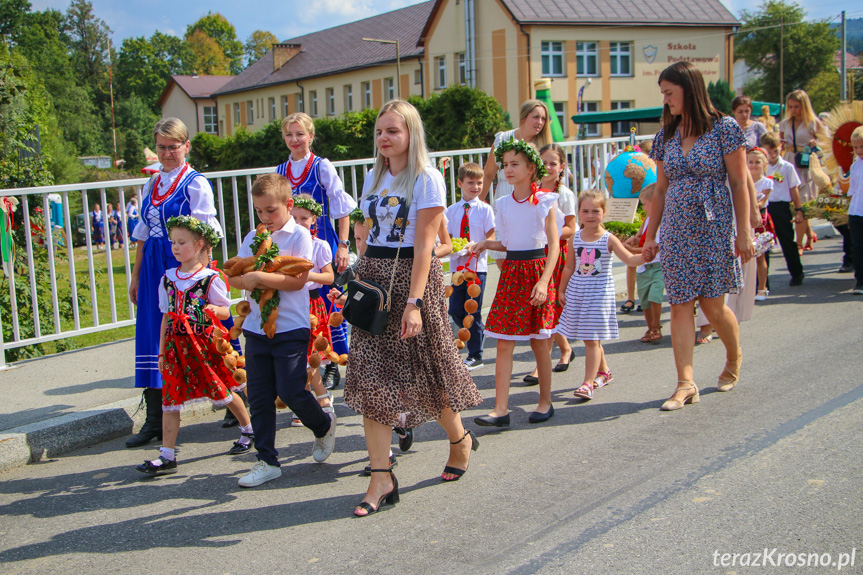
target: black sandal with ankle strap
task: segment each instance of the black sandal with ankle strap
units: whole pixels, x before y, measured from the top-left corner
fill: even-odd
[[[457,481],[466,473],[467,469],[461,469],[449,466],[446,465],[440,478],[444,481]],[[477,438],[470,430],[466,430],[462,438],[455,442],[450,442],[451,445],[456,445],[462,442],[466,436],[470,436],[472,441],[471,447],[471,451],[475,451],[479,448],[479,443]],[[442,475],[447,474],[455,475],[455,477],[446,480]]]
[[[366,517],[379,511],[384,502],[391,505],[398,503],[400,499],[398,489],[398,483],[397,479],[390,469],[371,469],[370,473],[389,473],[393,480],[393,489],[389,492],[383,495],[379,500],[377,507],[373,507],[368,503],[364,501],[360,503],[354,513],[355,516],[360,517]],[[363,515],[356,512],[361,509],[365,510],[366,514]]]

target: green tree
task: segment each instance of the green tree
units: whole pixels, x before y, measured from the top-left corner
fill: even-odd
[[[840,77],[835,69],[829,69],[822,72],[812,79],[806,84],[805,89],[810,98],[813,107],[815,112],[819,113],[832,110],[840,101]]]
[[[265,55],[272,47],[272,45],[278,43],[278,38],[269,31],[257,30],[250,35],[245,44],[245,54],[247,61],[247,66],[251,65]]]
[[[131,132],[137,134],[139,142],[150,141],[154,124],[159,120],[159,115],[153,112],[150,108],[138,94],[133,93],[126,98],[115,100],[115,120],[118,131]]]
[[[238,74],[242,69],[242,64],[244,48],[242,43],[237,38],[236,29],[222,14],[210,12],[206,15],[187,27],[186,38],[188,42],[195,32],[202,32],[217,44],[221,52],[227,60],[229,70],[231,74]]]
[[[122,157],[125,161],[125,169],[135,171],[145,166],[145,159],[143,150],[144,145],[142,140],[138,133],[132,130],[127,130],[124,135],[124,141]]]
[[[16,43],[25,26],[26,16],[31,9],[31,3],[27,0],[0,0],[0,38],[7,37]]]
[[[454,85],[424,101],[417,98],[411,98],[411,102],[417,106],[425,124],[428,144],[432,150],[451,150],[490,146],[493,142],[494,134],[507,128],[503,109],[498,101],[481,90],[460,85]]]
[[[105,22],[95,16],[93,12],[92,3],[86,0],[73,0],[68,9],[64,20],[65,28],[72,51],[72,62],[80,80],[90,88],[92,94],[96,97],[102,96],[107,100],[107,63],[111,46],[110,29]]]
[[[123,39],[115,69],[116,74],[115,95],[122,98],[137,93],[154,113],[160,113],[156,102],[173,74],[193,74],[196,56],[187,43],[179,38],[157,32],[149,39],[142,37]]]
[[[784,82],[783,89],[786,94],[792,90],[804,88],[810,80],[833,65],[834,54],[839,47],[839,41],[826,22],[805,22],[806,13],[797,3],[787,3],[781,0],[765,0],[756,11],[743,10],[740,17],[743,24],[735,39],[735,52],[743,57],[748,67],[760,75],[748,85],[748,95],[757,99],[776,101],[780,96],[780,42],[782,46],[784,65]],[[784,26],[780,27],[780,22],[784,22]]]
[[[204,32],[200,30],[196,30],[187,36],[187,43],[190,49],[195,54],[195,72],[200,75],[226,75],[230,73],[230,68],[231,64],[229,60],[221,50],[218,44]]]
[[[731,105],[736,95],[728,82],[724,80],[718,80],[716,83],[710,82],[707,88],[708,94],[714,107],[725,114],[732,114]]]

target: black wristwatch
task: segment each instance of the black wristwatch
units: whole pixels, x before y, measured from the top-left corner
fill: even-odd
[[[795,212],[804,212],[804,209],[801,207],[795,209]]]
[[[423,300],[420,298],[408,298],[407,303],[409,304],[413,304],[418,309],[422,309],[423,305]]]

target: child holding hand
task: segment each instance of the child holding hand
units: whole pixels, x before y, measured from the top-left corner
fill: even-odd
[[[488,249],[506,252],[497,289],[486,325],[486,335],[497,339],[497,356],[495,366],[495,406],[491,413],[474,419],[475,424],[483,426],[510,427],[508,404],[513,355],[516,341],[529,341],[536,360],[540,396],[537,408],[529,417],[530,424],[544,422],[554,415],[551,397],[551,359],[548,341],[554,328],[556,292],[553,276],[559,253],[558,229],[555,212],[558,194],[539,191],[537,184],[546,174],[546,169],[536,149],[524,141],[509,140],[500,144],[494,152],[508,182],[514,189],[512,194],[498,199],[495,225],[500,241],[485,239],[472,246],[471,251],[478,254]]]
[[[637,266],[644,263],[642,256],[632,254],[617,237],[606,230],[602,224],[606,209],[606,197],[601,191],[589,190],[581,193],[578,198],[578,216],[583,228],[572,237],[570,253],[563,272],[558,297],[563,310],[556,332],[568,338],[581,339],[585,345],[585,373],[582,385],[574,391],[574,396],[587,400],[593,399],[593,390],[606,386],[614,380],[607,363],[601,341],[619,339],[619,333],[615,310],[615,293],[611,253],[615,254],[627,266]]]
[[[159,308],[163,314],[161,326],[158,365],[163,378],[163,398],[162,445],[159,457],[136,467],[139,472],[154,476],[177,473],[175,450],[180,423],[180,411],[185,403],[206,398],[216,405],[226,405],[239,420],[241,436],[228,453],[238,454],[249,450],[254,437],[249,416],[238,393],[245,388],[245,383],[238,384],[209,336],[212,326],[208,311],[220,319],[229,318],[230,300],[226,284],[216,271],[201,263],[202,255],[220,240],[213,228],[191,216],[178,216],[168,219],[167,226],[172,244],[172,254],[181,265],[167,270],[158,287]]]
[[[773,186],[773,179],[766,177],[766,170],[769,161],[766,152],[761,148],[757,147],[747,152],[747,164],[755,187],[757,204],[762,220],[762,227],[755,229],[756,235],[765,231],[773,231],[772,222],[767,212],[767,207]],[[757,289],[754,301],[765,301],[770,293],[767,289],[767,277],[769,272],[767,256],[766,252],[756,257],[757,267]]]

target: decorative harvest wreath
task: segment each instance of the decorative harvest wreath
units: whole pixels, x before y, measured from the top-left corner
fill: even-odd
[[[295,197],[294,200],[294,207],[297,207],[305,209],[312,213],[317,217],[321,217],[323,213],[323,209],[321,205],[311,198]]]
[[[181,215],[183,216],[175,216],[168,219],[166,226],[169,232],[175,227],[183,228],[193,233],[201,236],[210,247],[214,247],[218,245],[220,241],[220,237],[212,227],[192,216]]]
[[[538,152],[534,146],[522,140],[516,140],[512,138],[508,141],[502,142],[495,150],[495,157],[498,163],[502,163],[502,159],[504,154],[509,151],[513,151],[517,153],[523,153],[528,159],[532,163],[536,166],[536,180],[542,180],[547,174],[547,170]]]

